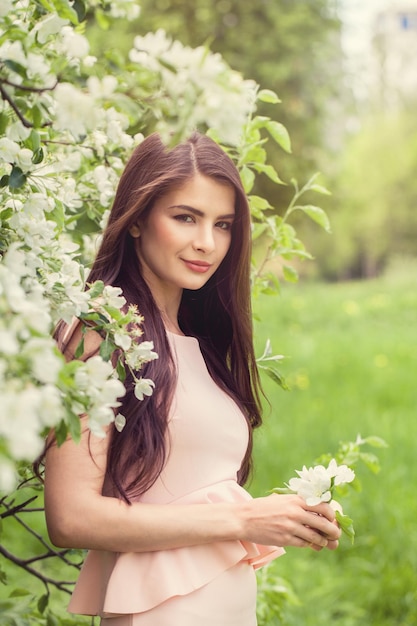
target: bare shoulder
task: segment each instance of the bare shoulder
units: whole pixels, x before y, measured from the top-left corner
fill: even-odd
[[[83,349],[81,355],[76,358],[85,361],[98,353],[103,339],[99,333],[94,330],[88,328],[84,322],[76,318],[71,323],[64,326],[60,329],[58,339],[58,346],[63,353],[67,361],[75,359],[75,354],[82,341],[83,343]]]

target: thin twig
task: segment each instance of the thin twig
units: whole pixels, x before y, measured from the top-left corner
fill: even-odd
[[[24,502],[12,508],[9,508],[7,503],[5,501],[2,503],[7,509],[6,511],[0,514],[0,519],[5,519],[6,517],[13,516],[22,509],[26,507],[27,503],[28,505],[39,497],[37,495],[30,498]]]
[[[76,563],[65,557],[71,550],[65,550],[59,551],[52,548],[45,540],[42,535],[38,533],[18,516],[17,513],[40,512],[44,513],[44,508],[25,509],[21,508],[35,499],[39,496],[35,496],[27,500],[26,502],[9,509],[10,505],[5,498],[0,503],[8,510],[0,515],[0,519],[8,516],[13,515],[16,521],[44,547],[48,551],[45,556],[35,557],[25,562],[32,562],[50,557],[57,557],[66,564],[79,570],[81,567],[81,563]]]
[[[38,579],[48,588],[49,584],[64,592],[70,594],[72,593],[71,590],[67,589],[67,586],[73,586],[75,581],[58,581],[45,576],[29,565],[27,563],[25,560],[21,559],[8,551],[0,544],[0,553],[7,559],[13,563]]]
[[[26,119],[15,104],[11,97],[9,95],[4,88],[0,84],[0,93],[3,99],[4,100],[9,103],[9,104],[23,125],[27,128],[33,128],[34,125]]]
[[[5,84],[14,88],[19,89],[23,91],[37,93],[43,93],[47,91],[52,91],[56,88],[59,83],[58,78],[55,83],[52,87],[39,87],[39,88],[31,86],[27,86],[15,83],[7,79],[1,79],[1,83]]]

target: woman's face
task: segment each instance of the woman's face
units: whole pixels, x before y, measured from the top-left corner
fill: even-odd
[[[222,184],[211,178],[197,174],[180,187],[174,189],[157,199],[146,219],[138,224],[138,229],[131,229],[132,236],[136,236],[136,248],[143,270],[143,275],[157,302],[176,295],[180,295],[183,289],[196,290],[202,287],[216,271],[227,254],[231,241],[231,229],[235,214],[235,193],[233,187]]]

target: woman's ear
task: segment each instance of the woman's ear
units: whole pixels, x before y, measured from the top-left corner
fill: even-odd
[[[130,227],[129,231],[130,235],[134,238],[139,238],[140,236],[140,229],[138,224],[134,224]]]

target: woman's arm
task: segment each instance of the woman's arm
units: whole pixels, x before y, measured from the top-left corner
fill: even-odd
[[[281,546],[304,546],[311,544],[316,547],[336,547],[340,531],[334,523],[334,512],[327,503],[310,508],[299,496],[273,495],[240,503],[226,503],[183,505],[159,505],[140,503],[127,504],[119,499],[102,495],[109,435],[103,439],[91,435],[85,426],[80,444],[76,444],[70,439],[59,447],[54,443],[49,447],[46,457],[45,488],[45,505],[48,530],[53,544],[62,547],[96,549],[120,552],[135,551],[152,551],[237,539]]]

